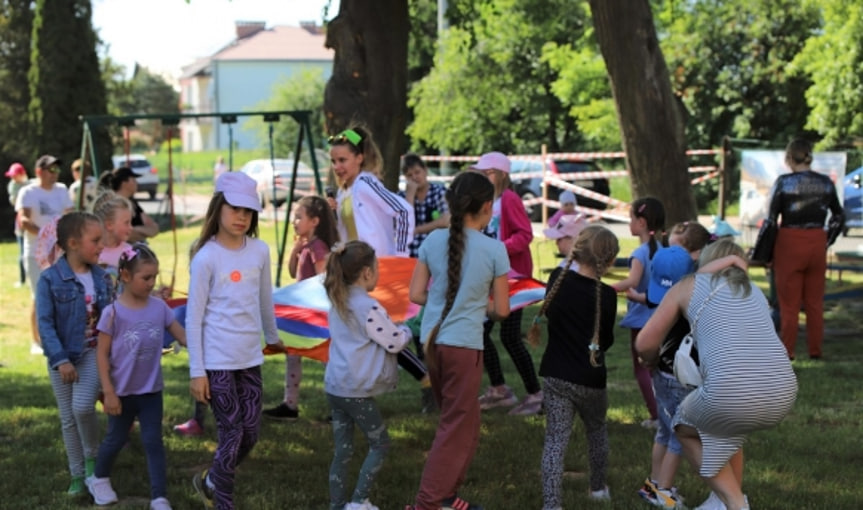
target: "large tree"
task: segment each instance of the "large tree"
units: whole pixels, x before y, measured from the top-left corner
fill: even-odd
[[[818,9],[822,13],[824,21],[823,27],[807,40],[803,49],[795,58],[791,69],[811,79],[812,85],[806,92],[806,100],[811,109],[806,126],[824,135],[821,145],[828,147],[838,145],[863,144],[863,6],[859,1],[837,0],[809,0],[803,3],[811,9]]]
[[[324,104],[327,131],[336,133],[356,122],[364,123],[370,129],[382,152],[384,167],[384,183],[392,190],[397,186],[399,159],[405,148],[405,129],[407,114],[406,94],[407,86],[408,0],[376,0],[373,7],[369,3],[352,0],[341,0],[338,14],[327,27],[326,46],[335,50],[333,73],[326,86]]]
[[[688,142],[691,147],[718,146],[724,137],[759,139],[782,147],[792,137],[802,133],[809,110],[804,99],[804,93],[811,83],[805,75],[792,76],[788,65],[819,26],[817,7],[794,0],[698,0],[676,3],[673,11],[663,11],[657,18],[662,20],[664,37],[661,43],[663,52],[669,62],[674,90],[682,99],[690,114],[687,125]],[[823,58],[826,66],[848,57],[835,54]]]
[[[33,15],[30,0],[0,0],[0,116],[3,120],[0,124],[0,157],[5,164],[7,159],[21,161],[29,168],[32,164],[33,149],[27,137],[29,93],[29,89],[26,85],[30,61],[30,45]]]
[[[590,0],[596,36],[607,68],[617,109],[624,148],[634,197],[653,196],[662,201],[666,209],[666,218],[669,223],[693,219],[697,212],[691,188],[685,151],[684,124],[680,103],[673,93],[665,60],[659,46],[650,6],[647,0]]]
[[[82,134],[80,114],[107,114],[105,85],[102,79],[96,49],[98,40],[91,23],[92,9],[90,0],[71,0],[67,1],[37,0],[33,23],[31,65],[29,73],[30,103],[28,112],[37,153],[50,153],[68,162],[80,155]],[[101,167],[109,166],[112,144],[105,127],[94,126],[93,135],[94,148]]]
[[[415,117],[408,131],[415,146],[445,147],[455,153],[476,153],[492,150],[507,152],[537,153],[544,142],[551,151],[575,149],[580,141],[574,118],[552,89],[559,73],[544,57],[545,44],[562,45],[582,37],[589,20],[585,3],[566,0],[485,0],[470,2],[463,0],[454,2],[449,10],[454,22],[441,40],[432,71],[411,89],[410,98]]]

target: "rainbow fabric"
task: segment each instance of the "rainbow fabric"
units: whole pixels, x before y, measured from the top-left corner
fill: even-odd
[[[323,285],[323,274],[276,289],[273,294],[276,321],[280,336],[289,353],[327,362],[329,343],[328,314],[331,306]],[[402,322],[418,314],[420,307],[408,301],[409,285],[417,259],[398,257],[380,257],[378,261],[379,267],[379,281],[371,295],[384,306],[394,322]],[[543,300],[545,292],[545,284],[535,279],[511,276],[509,280],[510,286],[510,306],[513,311]],[[176,317],[183,323],[185,316],[185,299],[168,302],[174,308]],[[274,354],[264,349],[265,354]]]

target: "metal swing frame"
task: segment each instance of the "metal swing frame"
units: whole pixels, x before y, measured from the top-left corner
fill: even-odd
[[[78,116],[83,125],[81,152],[81,161],[89,161],[95,178],[98,179],[100,170],[93,145],[92,128],[117,124],[127,130],[134,125],[137,120],[159,120],[163,126],[168,127],[170,139],[174,129],[182,119],[217,118],[228,127],[229,142],[228,155],[228,169],[233,172],[233,125],[239,117],[259,116],[269,124],[269,136],[268,140],[271,164],[274,166],[273,122],[279,122],[282,116],[290,117],[300,125],[294,152],[294,162],[281,236],[279,230],[278,215],[274,215],[278,264],[276,271],[275,286],[280,287],[291,208],[294,202],[298,167],[304,139],[310,155],[310,159],[314,173],[316,190],[319,195],[324,194],[318,163],[316,159],[314,141],[310,123],[311,110],[276,110],[272,111],[226,112],[183,114],[147,114],[118,116],[110,115],[84,115]],[[174,273],[176,273],[177,254],[176,239],[176,228],[173,197],[173,188],[174,182],[171,145],[169,142],[168,184],[166,192],[169,202],[171,225],[174,237],[175,261]],[[85,186],[81,186],[81,194],[78,200],[79,208],[83,201]],[[275,198],[276,185],[274,172],[272,185]],[[128,152],[128,147],[123,148]]]

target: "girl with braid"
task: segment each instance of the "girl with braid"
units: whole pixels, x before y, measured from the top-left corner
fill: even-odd
[[[617,304],[615,290],[599,280],[614,262],[619,250],[618,240],[612,232],[598,224],[587,227],[578,235],[563,267],[558,267],[552,272],[546,298],[528,334],[528,341],[535,346],[539,343],[539,321],[543,315],[547,316],[548,345],[541,361],[539,374],[544,378],[543,407],[546,414],[546,433],[541,465],[542,470],[544,510],[562,509],[562,483],[565,453],[573,426],[573,418],[577,413],[584,423],[587,438],[590,472],[588,497],[595,500],[610,500],[610,493],[605,481],[609,448],[606,420],[607,406],[605,353],[613,343]]]
[[[476,396],[481,384],[483,369],[483,324],[486,319],[501,320],[509,315],[508,279],[509,261],[504,244],[481,233],[491,219],[494,188],[489,180],[478,172],[464,172],[455,178],[445,195],[451,215],[450,228],[433,231],[420,246],[419,257],[410,286],[410,300],[426,307],[421,328],[434,396],[440,409],[439,423],[423,472],[415,505],[407,508],[421,510],[456,509],[465,510],[482,508],[468,503],[457,495],[478,445],[480,426],[480,406]]]

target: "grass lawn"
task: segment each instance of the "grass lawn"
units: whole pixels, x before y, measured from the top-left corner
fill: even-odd
[[[825,362],[805,361],[804,342],[794,365],[800,387],[798,401],[790,416],[778,427],[752,435],[745,448],[746,464],[744,487],[754,508],[761,510],[800,509],[858,509],[863,498],[860,480],[863,469],[863,386],[861,380],[863,361],[859,300],[828,301]],[[29,290],[15,288],[17,245],[0,242],[0,310],[0,449],[0,493],[5,494],[0,507],[12,509],[70,509],[92,506],[89,497],[67,497],[64,492],[69,482],[56,405],[47,379],[44,357],[29,355]],[[322,387],[321,364],[305,360],[299,420],[290,424],[264,420],[259,443],[237,472],[236,507],[246,509],[328,509],[328,470],[332,452],[332,433],[326,421],[328,410]],[[616,343],[609,352],[608,420],[611,449],[608,480],[612,496],[610,505],[587,500],[587,459],[582,424],[575,425],[566,460],[565,499],[568,508],[648,509],[635,492],[649,472],[652,433],[638,425],[647,415],[632,374],[628,330],[617,330]],[[544,417],[512,417],[499,410],[484,414],[479,448],[460,495],[491,510],[542,507],[540,462],[544,433]],[[420,386],[404,373],[398,391],[378,398],[394,444],[371,492],[371,501],[384,510],[402,509],[415,496],[426,453],[434,435],[436,416],[420,414]],[[193,474],[209,464],[217,444],[211,416],[203,439],[176,437],[170,427],[190,417],[194,405],[188,393],[187,355],[183,352],[163,357],[165,385],[164,433],[168,462],[169,498],[176,509],[201,508],[190,483]],[[118,458],[111,477],[121,501],[115,508],[146,508],[149,498],[145,458],[137,432]],[[282,357],[269,357],[264,364],[265,408],[279,403],[283,393],[284,363]],[[709,490],[684,462],[676,482],[691,507],[702,502]],[[175,288],[188,288],[187,248],[198,228],[178,231],[179,260]],[[162,259],[162,280],[170,280],[174,254],[170,233],[162,233],[151,244]],[[525,390],[507,355],[501,355],[508,382],[521,397]],[[553,264],[552,243],[537,243],[534,254],[545,268]],[[353,470],[356,474],[365,451],[365,441],[358,433]],[[262,223],[262,238],[272,243],[272,224]],[[622,239],[622,257],[634,249],[634,239]],[[525,327],[537,311],[535,306],[524,314]],[[538,366],[543,347],[531,351]],[[763,283],[763,270],[753,269],[753,276]]]

